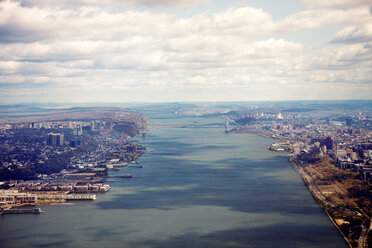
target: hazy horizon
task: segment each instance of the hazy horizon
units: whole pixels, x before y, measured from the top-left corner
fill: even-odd
[[[289,104],[289,105],[298,103],[306,105],[307,104],[324,104],[326,105],[334,103],[341,103],[348,102],[352,104],[359,103],[372,103],[372,99],[359,99],[337,100],[331,100],[324,99],[320,100],[265,100],[249,101],[251,100],[243,101],[179,101],[149,102],[141,101],[123,102],[81,102],[14,102],[12,103],[0,102],[0,106],[26,106],[46,108],[59,108],[82,107],[123,107],[148,106],[168,105],[177,104],[181,104],[204,105],[213,107],[213,105],[221,105],[221,106],[230,104],[238,106],[243,106],[246,104],[253,105],[251,104],[263,105],[272,103],[283,104]],[[122,106],[125,104],[127,106]]]

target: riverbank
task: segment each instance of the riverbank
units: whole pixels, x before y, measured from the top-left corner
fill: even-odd
[[[341,230],[335,221],[328,212],[324,206],[329,205],[331,204],[324,198],[316,187],[311,177],[304,170],[298,163],[299,162],[295,160],[293,156],[288,157],[289,162],[294,169],[295,171],[299,173],[306,187],[307,187],[317,203],[321,206],[322,209],[331,221],[350,248],[354,248],[348,239]]]
[[[314,198],[318,203],[342,236],[349,246],[351,248],[357,247],[360,248],[368,248],[368,241],[369,229],[371,221],[368,215],[364,212],[362,208],[357,205],[358,201],[352,197],[348,197],[344,191],[348,192],[349,190],[344,190],[341,184],[335,186],[335,184],[330,178],[328,181],[324,181],[325,175],[318,175],[314,179],[314,175],[310,173],[313,168],[305,169],[305,166],[312,166],[308,164],[304,165],[303,161],[297,159],[293,154],[289,159],[289,162],[292,166],[301,176],[305,184]],[[322,173],[322,170],[318,168],[317,173]],[[331,170],[335,170],[332,167]]]
[[[64,203],[71,200],[96,200],[96,195],[91,193],[105,193],[112,188],[107,184],[102,184],[111,176],[108,176],[109,172],[113,170],[116,171],[127,166],[129,164],[134,164],[146,152],[146,148],[130,142],[129,145],[123,148],[126,153],[130,155],[124,158],[113,158],[102,164],[95,162],[90,167],[81,169],[71,169],[71,171],[65,171],[51,175],[49,179],[44,179],[25,181],[16,181],[6,182],[6,189],[0,189],[0,212],[17,209],[23,206],[48,205],[55,205]],[[123,178],[128,178],[133,176],[124,174],[119,177]],[[21,210],[16,213],[22,213]]]
[[[122,168],[120,172],[112,171],[109,175],[129,173],[133,174],[133,179],[116,179],[110,191],[97,197],[96,202],[77,203],[73,206],[44,206],[46,213],[36,216],[7,216],[0,221],[0,229],[4,230],[0,236],[0,242],[10,247],[26,247],[30,244],[41,247],[53,242],[69,248],[78,247],[146,247],[150,246],[163,247],[215,247],[228,248],[232,246],[265,248],[287,247],[292,248],[338,248],[347,246],[303,186],[296,172],[288,165],[287,158],[278,158],[276,154],[265,149],[273,141],[254,135],[225,135],[222,128],[154,128],[144,137],[138,136],[131,141],[157,151],[147,153],[139,159],[143,169]],[[163,118],[154,120],[154,125],[165,126],[169,125],[182,126],[194,119],[175,119]],[[63,235],[58,235],[58,230],[64,229]],[[38,236],[39,232],[45,235]]]
[[[296,142],[296,139],[289,139],[273,133],[269,131],[258,128],[251,127],[231,131],[238,133],[250,133],[265,137],[278,138],[281,142],[272,144],[268,149],[274,151],[281,151],[286,149],[292,152],[289,161],[294,169],[300,174],[305,184],[317,202],[321,207],[338,230],[350,247],[366,248],[371,246],[370,227],[372,212],[371,193],[371,186],[367,180],[362,180],[358,171],[354,171],[338,168],[335,163],[324,150],[318,149],[316,145],[301,146],[300,142]],[[311,142],[310,139],[303,142]],[[293,155],[294,152],[299,155]]]

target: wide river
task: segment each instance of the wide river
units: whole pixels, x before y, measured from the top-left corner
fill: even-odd
[[[8,215],[0,216],[0,247],[8,248],[17,247],[106,247],[253,247],[336,248],[348,247],[333,225],[314,200],[297,173],[292,168],[285,157],[279,157],[277,153],[269,151],[265,148],[275,140],[248,134],[225,134],[222,126],[205,128],[199,127],[179,128],[184,125],[198,125],[208,123],[224,123],[221,119],[215,118],[177,117],[171,114],[165,115],[149,114],[152,126],[145,136],[135,137],[135,141],[154,151],[146,153],[140,160],[141,168],[125,168],[111,174],[131,173],[134,177],[130,179],[116,178],[116,182],[110,182],[112,188],[109,192],[97,195],[97,201],[77,202],[72,206],[50,205],[41,206],[45,213],[38,215]]]

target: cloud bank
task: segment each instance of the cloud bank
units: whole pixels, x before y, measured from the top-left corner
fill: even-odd
[[[208,12],[208,3],[204,1],[135,0],[127,1],[96,0],[60,1],[53,6],[50,1],[7,1],[0,1],[0,97],[5,101],[137,101],[242,100],[319,99],[330,98],[335,99],[370,98],[371,93],[372,41],[372,13],[367,1],[302,1],[304,9],[278,20],[274,20],[269,12],[247,5],[228,8],[220,12]],[[158,8],[160,6],[183,8],[191,4],[204,4],[206,9],[188,17],[181,17]],[[301,36],[301,32],[316,32],[340,27],[327,42],[307,41]],[[117,4],[124,3],[126,7],[117,8]],[[138,9],[138,5],[148,7]]]

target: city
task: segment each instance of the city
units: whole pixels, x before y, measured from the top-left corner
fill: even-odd
[[[129,136],[124,132],[113,132],[114,125],[122,126],[122,120],[118,121],[119,112],[117,111],[115,120],[108,119],[102,120],[78,121],[49,121],[25,123],[7,123],[0,125],[0,152],[1,158],[0,179],[1,183],[0,200],[0,213],[15,213],[12,208],[27,205],[33,205],[59,203],[69,200],[96,200],[96,193],[104,193],[111,189],[109,184],[104,184],[108,179],[108,170],[115,170],[128,165],[146,152],[146,148],[128,141]],[[144,126],[144,120],[139,124]],[[142,126],[140,131],[146,128]],[[134,129],[130,133],[138,131]],[[88,195],[78,193],[89,193]]]
[[[252,133],[281,140],[268,146],[269,150],[280,152],[290,152],[289,160],[292,165],[301,175],[305,183],[316,199],[330,217],[352,247],[367,247],[367,235],[372,228],[371,218],[372,214],[372,196],[371,192],[372,176],[372,119],[370,115],[365,116],[360,112],[349,116],[333,114],[329,116],[310,114],[273,114],[250,112],[239,117],[235,117],[236,121],[226,118],[225,132]]]
[[[200,125],[197,120],[191,125],[184,125],[177,127],[182,129],[215,128],[220,129],[224,128],[226,134],[234,133],[239,134],[250,133],[277,140],[267,147],[268,150],[287,156],[290,163],[300,175],[313,196],[351,247],[366,247],[370,239],[372,207],[371,196],[372,170],[372,124],[371,111],[360,112],[355,110],[344,111],[322,110],[323,105],[310,111],[304,110],[300,111],[286,107],[277,107],[246,105],[235,104],[234,108],[216,108],[212,106],[181,107],[173,115],[195,116],[196,120],[202,118],[220,120],[220,125]],[[114,119],[106,119],[32,122],[28,123],[4,123],[1,127],[1,184],[2,188],[0,198],[2,213],[42,213],[41,208],[27,209],[18,208],[22,206],[38,206],[42,204],[63,204],[75,200],[97,200],[96,195],[110,190],[109,182],[115,177],[132,178],[130,174],[109,175],[108,171],[114,171],[127,166],[143,168],[134,162],[147,151],[146,147],[137,144],[131,141],[127,133],[145,134],[148,120],[144,117],[139,119],[135,131],[123,128],[124,119],[116,111]]]
[[[0,247],[12,248],[253,248],[372,248],[372,0],[227,0],[0,0]]]

